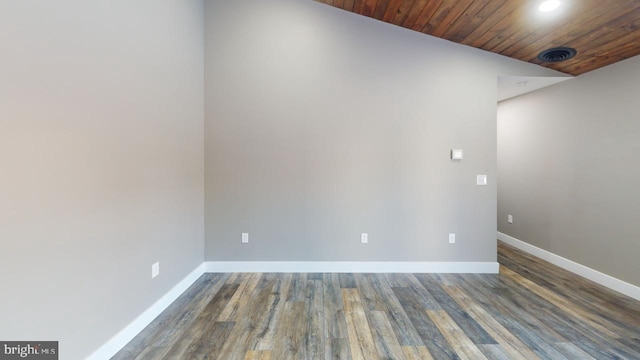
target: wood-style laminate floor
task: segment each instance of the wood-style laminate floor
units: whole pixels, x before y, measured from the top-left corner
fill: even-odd
[[[112,359],[258,359],[262,360],[309,359],[555,359],[640,359],[640,302],[609,290],[504,244],[499,243],[500,275],[454,274],[282,274],[260,273],[205,274],[158,318]]]

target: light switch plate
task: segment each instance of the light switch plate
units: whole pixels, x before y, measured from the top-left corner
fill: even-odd
[[[247,233],[242,233],[241,239],[241,243],[245,244],[248,243],[249,243],[249,234]]]
[[[463,149],[452,149],[451,152],[451,159],[454,160],[462,160],[463,158]]]
[[[159,266],[159,262],[155,262],[157,263],[152,264],[152,275],[151,273],[152,278],[154,278],[158,276],[160,271]]]
[[[481,185],[482,186],[487,185],[487,175],[477,175],[477,185]]]

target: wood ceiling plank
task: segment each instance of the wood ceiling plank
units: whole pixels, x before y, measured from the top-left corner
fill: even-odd
[[[489,0],[486,6],[481,9],[478,13],[469,20],[464,21],[468,21],[466,25],[458,20],[458,24],[462,24],[462,29],[453,35],[453,31],[448,39],[455,42],[462,43],[465,39],[469,38],[471,34],[476,32],[481,26],[487,26],[487,30],[492,22],[501,20],[495,15],[498,11],[508,0],[499,1],[493,0]],[[446,32],[444,36],[447,36]]]
[[[378,20],[383,20],[384,15],[389,5],[390,1],[391,0],[379,0],[376,7],[374,12],[373,17],[374,18]]]
[[[530,0],[315,0],[352,12],[460,43],[576,75],[640,54],[640,0],[572,0],[574,5],[566,7],[567,17],[552,18],[545,24],[536,9],[538,1]],[[538,53],[545,49],[557,46],[569,46],[578,50],[578,55],[573,59],[560,63],[544,63],[537,60]]]
[[[432,0],[425,6],[424,6],[417,19],[413,24],[412,29],[416,31],[421,31],[442,4],[443,0]]]
[[[402,0],[401,4],[396,12],[394,17],[391,22],[396,25],[402,26],[401,25],[404,21],[415,4],[416,0]]]
[[[622,61],[630,58],[636,56],[640,55],[637,47],[627,46],[624,51],[623,49],[610,58],[600,62],[593,67],[583,67],[580,69],[582,73],[587,72]],[[640,34],[636,34],[636,37],[640,37]]]
[[[527,61],[536,57],[541,51],[551,47],[564,46],[569,46],[577,49],[582,53],[582,49],[598,47],[609,42],[613,39],[623,36],[637,28],[640,17],[640,2],[632,10],[626,7],[614,6],[609,5],[609,11],[606,16],[602,15],[590,19],[587,23],[581,22],[565,29],[559,29],[529,44],[519,51],[515,52],[511,56]],[[609,14],[616,17],[611,18]]]
[[[402,27],[408,28],[412,28],[421,12],[428,4],[430,0],[416,0],[410,10],[408,14],[402,23]]]
[[[494,44],[508,39],[511,34],[508,32],[513,30],[515,26],[521,26],[522,22],[524,21],[527,10],[526,4],[521,4],[520,6],[514,9],[511,13],[506,16],[487,32],[472,43],[472,46],[486,50]]]
[[[593,56],[581,62],[574,64],[558,64],[559,70],[557,71],[562,71],[577,76],[598,68],[614,63],[619,59],[617,57],[609,56]]]
[[[545,17],[537,8],[537,3],[529,3],[523,10],[523,19],[514,22],[503,32],[509,35],[505,38],[497,37],[484,44],[482,48],[492,52],[504,55],[506,50],[514,51],[519,48],[529,39],[532,41],[543,35],[553,31],[562,25],[562,21],[564,21],[564,17]],[[602,0],[580,0],[575,7],[584,9],[586,7],[592,6],[602,2]]]
[[[354,6],[354,4],[355,0],[344,0],[344,4],[343,9],[349,11],[353,12]]]
[[[429,20],[421,30],[424,33],[431,35],[437,26],[446,18],[448,14],[455,5],[456,1],[454,0],[444,0],[436,10]]]
[[[640,54],[640,15],[640,10],[636,10],[628,16],[634,16],[633,14],[638,13],[633,22],[626,22],[626,16],[616,19],[606,25],[587,34],[578,39],[573,43],[576,47],[578,54],[575,58],[562,63],[554,64],[545,64],[534,58],[528,61],[563,71],[574,75],[578,75],[594,69],[600,67],[608,65],[614,62],[616,58],[623,59],[632,56]]]
[[[543,63],[536,59],[531,62],[573,75],[579,75],[592,70],[612,63],[624,57],[622,52],[626,53],[637,54],[637,49],[632,45],[627,44],[623,45],[625,50],[620,50],[618,46],[618,41],[617,40],[613,46],[617,49],[606,49],[599,52],[593,49],[587,53],[564,62],[556,63]],[[638,37],[640,34],[629,35],[632,36]],[[629,41],[624,39],[620,41]]]
[[[579,56],[565,62],[554,64],[552,65],[554,69],[563,69],[561,71],[574,75],[579,75],[633,56],[640,54],[640,30],[635,30],[595,48],[588,49]],[[535,62],[540,62],[536,58]],[[635,22],[638,23],[640,19]]]
[[[448,11],[446,15],[434,28],[431,35],[435,36],[440,37],[448,30],[450,26],[454,24],[459,18],[468,8],[472,4],[474,0],[457,0],[452,2],[454,3],[452,8]]]
[[[605,18],[601,15],[606,12],[606,8],[612,6],[600,0],[585,0],[575,3],[572,11],[581,13],[588,9],[593,9],[592,13],[594,13],[597,18],[578,16],[570,16],[568,21],[557,23],[565,18],[556,19],[551,23],[545,24],[544,19],[537,21],[540,23],[533,32],[522,38],[516,43],[506,47],[494,48],[501,53],[507,56],[523,57],[528,50],[523,50],[535,43],[538,43],[540,50],[560,45],[549,45],[550,41],[558,36],[557,34],[572,33],[577,29],[584,28],[585,23],[590,24],[594,21],[598,21],[598,18]]]
[[[490,0],[475,0],[459,18],[457,22],[451,26],[447,30],[443,35],[443,38],[450,39],[454,38],[456,34],[458,34],[466,30],[470,31],[466,34],[468,35],[482,20],[478,18],[478,14],[493,2]],[[505,1],[496,1],[494,0],[493,3],[502,3]]]
[[[363,8],[362,15],[369,17],[373,17],[374,12],[375,12],[378,0],[365,0],[364,3]]]
[[[501,53],[503,50],[512,46],[531,34],[534,33],[537,27],[533,22],[523,19],[520,21],[514,21],[501,33],[505,36],[498,36],[489,40],[489,41],[482,46],[483,49],[497,53]],[[526,8],[527,12],[531,10],[530,8]]]
[[[512,13],[517,11],[518,7],[522,5],[522,1],[508,0],[492,14],[466,37],[461,42],[462,44],[467,45],[474,46],[473,44],[478,43],[483,44],[487,42],[497,30],[495,28],[501,24],[506,24],[512,17]]]
[[[402,0],[390,0],[386,10],[385,11],[382,20],[389,23],[393,20],[397,13],[402,3]]]

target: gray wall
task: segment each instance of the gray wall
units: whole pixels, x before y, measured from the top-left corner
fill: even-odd
[[[203,175],[203,1],[151,0],[80,1],[4,0],[0,2],[0,177],[0,340],[60,340],[61,359],[82,359],[118,332],[203,261],[204,196]],[[151,263],[161,261],[161,276],[151,280]]]
[[[612,276],[640,286],[640,266],[637,258],[640,253],[640,242],[638,236],[640,228],[640,169],[638,158],[640,151],[640,101],[640,57],[635,57],[545,89],[500,103],[498,114],[498,226],[499,231]],[[507,224],[507,214],[514,214],[514,224]]]
[[[288,0],[262,0],[230,1],[214,0],[206,2],[205,60],[206,128],[206,260],[212,260],[496,261],[496,75],[559,75],[543,68],[441,40],[310,1]],[[449,161],[449,151],[453,148],[465,148],[465,160],[459,164]],[[475,174],[489,174],[489,186],[475,186]],[[449,246],[446,234],[458,233],[458,244]],[[250,244],[243,245],[240,241],[242,232],[250,232]],[[361,232],[369,232],[369,245],[360,244]]]

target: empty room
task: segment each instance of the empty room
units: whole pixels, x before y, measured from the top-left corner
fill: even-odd
[[[210,359],[233,360],[340,359],[554,359],[640,359],[640,162],[640,1],[623,0],[0,0],[0,359]]]

